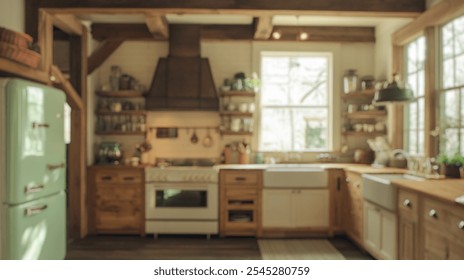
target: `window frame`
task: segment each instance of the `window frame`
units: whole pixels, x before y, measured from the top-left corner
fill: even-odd
[[[332,152],[334,148],[334,126],[333,122],[334,114],[334,106],[333,102],[334,96],[333,84],[334,78],[333,52],[309,51],[260,51],[259,60],[260,73],[263,73],[262,64],[263,57],[323,57],[327,59],[327,105],[316,105],[312,106],[308,105],[264,105],[262,103],[262,93],[261,91],[257,113],[259,120],[257,146],[259,151],[267,154],[287,152],[294,153],[292,152],[301,153],[311,153]],[[323,108],[327,110],[327,118],[326,122],[327,128],[327,145],[325,148],[318,150],[271,150],[261,148],[262,131],[263,133],[262,127],[263,123],[262,120],[263,108],[280,108],[284,109],[297,108]]]

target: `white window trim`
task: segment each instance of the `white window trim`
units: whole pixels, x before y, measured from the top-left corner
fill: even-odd
[[[309,51],[261,51],[259,55],[259,73],[262,73],[261,67],[262,65],[261,61],[263,56],[286,57],[312,56],[317,57],[325,56],[328,61],[328,65],[327,74],[328,72],[327,83],[328,95],[327,106],[304,106],[307,107],[316,107],[327,108],[328,112],[327,129],[327,150],[317,150],[295,151],[284,151],[292,153],[294,152],[301,153],[315,153],[317,154],[327,152],[332,152],[335,150],[334,143],[334,114],[335,110],[334,101],[334,91],[333,87],[334,81],[334,54],[331,52]],[[257,138],[255,147],[257,147],[259,151],[268,154],[279,154],[283,152],[277,151],[273,151],[259,150],[259,146],[261,138],[261,99],[259,98],[256,114],[255,126],[256,140]]]

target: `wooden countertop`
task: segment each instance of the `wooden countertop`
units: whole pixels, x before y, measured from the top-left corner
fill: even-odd
[[[136,166],[126,165],[93,165],[88,167],[91,169],[126,169],[124,170],[131,169],[143,169],[147,167],[151,167],[148,165],[140,165]]]
[[[455,199],[460,196],[464,195],[464,179],[449,179],[431,180],[418,181],[403,179],[398,179],[396,180],[392,180],[392,184],[396,185],[397,187],[402,188],[406,190],[414,191],[428,196],[439,199],[447,203],[454,205],[459,205],[464,208],[464,205],[456,202]]]

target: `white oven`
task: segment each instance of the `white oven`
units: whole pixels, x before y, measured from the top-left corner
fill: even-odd
[[[218,188],[217,184],[205,183],[187,183],[183,182],[171,183],[164,183],[159,182],[146,184],[146,219],[153,219],[188,220],[218,220]]]
[[[146,233],[153,233],[155,237],[159,234],[205,234],[209,236],[218,233],[219,227],[218,218],[219,214],[218,203],[219,198],[218,193],[218,171],[212,168],[178,167],[171,167],[169,168],[148,168],[146,174],[146,190],[145,199]]]

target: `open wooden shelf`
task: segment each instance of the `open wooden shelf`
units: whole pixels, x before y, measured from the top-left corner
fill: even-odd
[[[0,72],[6,73],[14,76],[28,79],[45,84],[48,84],[50,81],[49,77],[47,73],[41,70],[32,68],[16,62],[0,57]]]
[[[371,89],[373,90],[367,90],[352,92],[347,94],[343,93],[342,92],[342,97],[344,100],[355,99],[370,99],[374,97],[375,93],[375,89]]]
[[[241,131],[237,132],[233,131],[221,131],[221,134],[224,135],[228,135],[245,136],[251,136],[254,134],[251,132],[247,132]]]
[[[230,97],[234,96],[247,97],[255,97],[256,93],[251,91],[224,91],[226,92],[222,92],[219,94],[223,97]]]
[[[140,98],[144,97],[144,93],[139,91],[133,90],[123,90],[119,91],[97,91],[96,94],[101,97],[118,98]]]
[[[387,111],[383,110],[372,110],[368,111],[361,111],[350,113],[345,113],[345,117],[346,117],[349,119],[370,119],[383,118],[387,116]]]
[[[232,111],[220,111],[220,115],[227,116],[245,117],[253,117],[253,113],[246,112]]]
[[[371,137],[382,136],[386,135],[386,132],[363,132],[351,131],[347,131],[342,133],[345,136],[362,137]]]
[[[147,111],[139,110],[128,110],[126,111],[115,112],[109,111],[96,111],[96,114],[99,115],[104,115],[119,116],[130,115],[145,116],[147,113]]]
[[[129,136],[131,135],[138,136],[142,136],[146,134],[146,132],[130,132],[112,131],[104,131],[106,132],[99,131],[94,132],[98,135],[125,135]]]

